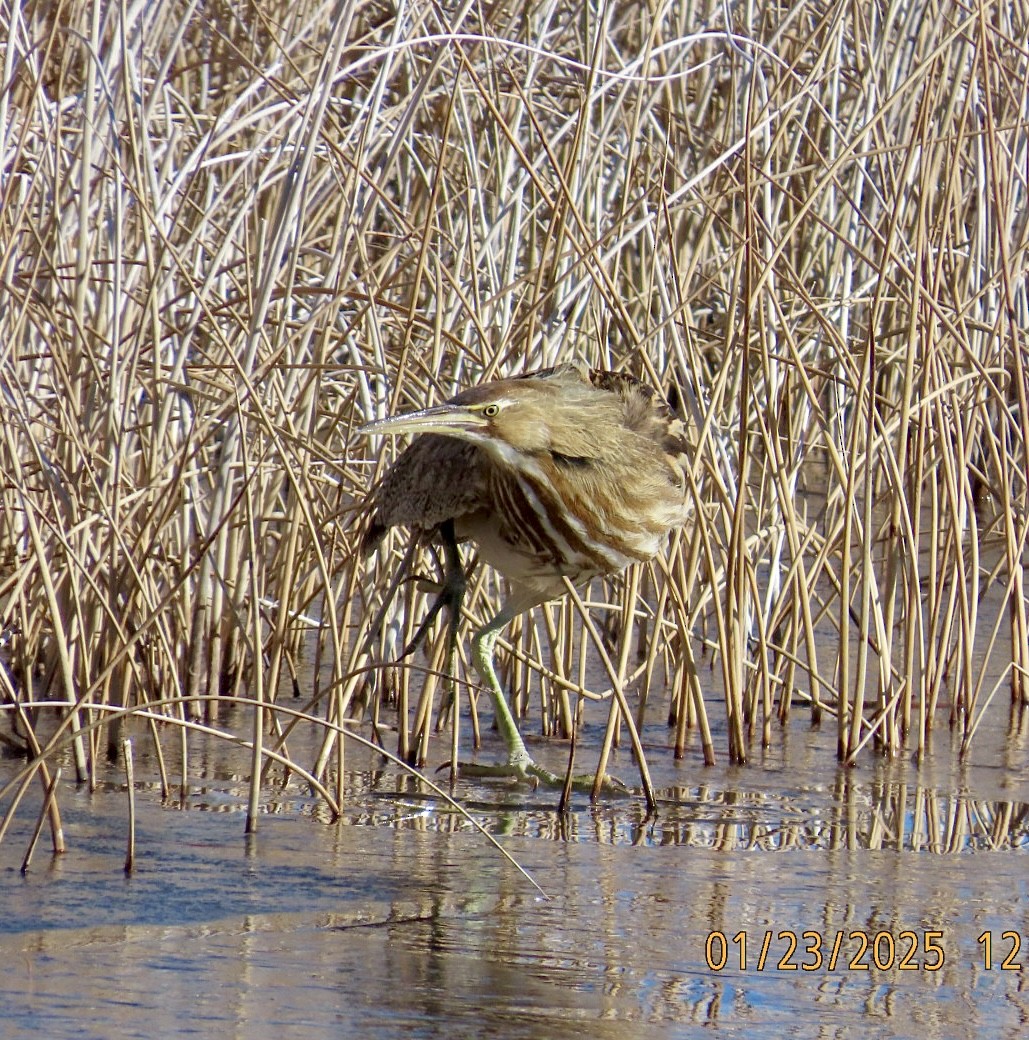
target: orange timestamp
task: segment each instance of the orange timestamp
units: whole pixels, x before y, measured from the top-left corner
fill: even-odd
[[[730,936],[719,930],[708,933],[705,944],[705,960],[709,969],[716,972],[726,969],[744,971],[852,971],[889,970],[936,972],[944,968],[948,955],[944,931],[929,929],[892,931],[840,930],[830,933],[817,930],[796,931],[784,929],[752,934],[743,929]],[[981,966],[986,970],[1022,971],[1022,934],[1013,930],[998,932],[984,931],[977,939]]]

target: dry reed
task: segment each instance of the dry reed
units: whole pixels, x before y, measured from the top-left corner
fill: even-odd
[[[426,610],[426,594],[410,582],[391,589],[402,539],[370,563],[356,555],[356,507],[393,449],[354,441],[354,425],[381,413],[445,398],[466,384],[575,357],[640,374],[674,396],[695,429],[695,522],[655,565],[584,593],[596,628],[584,627],[569,603],[547,606],[505,634],[506,681],[545,734],[569,734],[605,642],[613,687],[637,694],[637,725],[669,717],[677,755],[697,729],[704,757],[744,761],[799,709],[836,720],[838,757],[849,762],[865,748],[923,753],[933,726],[956,726],[965,750],[1003,685],[1020,710],[1029,698],[1029,622],[1024,575],[1027,507],[1026,292],[1029,5],[877,3],[492,4],[295,3],[291,5],[0,3],[0,471],[0,698],[5,736],[30,762],[0,793],[6,824],[30,783],[52,794],[57,757],[68,747],[78,780],[96,784],[134,714],[154,747],[164,787],[189,784],[188,727],[217,724],[222,695],[256,702],[249,826],[255,826],[265,762],[304,772],[339,806],[346,769],[339,727],[353,716],[396,727],[400,757],[425,763],[435,731],[451,725],[456,748],[458,712],[441,701],[444,632],[432,629],[426,657],[388,668]],[[299,764],[288,750],[299,719],[274,710],[287,690],[324,726],[316,761]],[[501,593],[493,574],[478,574],[466,610],[481,618]],[[46,798],[55,848],[61,840],[57,798]],[[706,654],[718,673],[697,673]]]

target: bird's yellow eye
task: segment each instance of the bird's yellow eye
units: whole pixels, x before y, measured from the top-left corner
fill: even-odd
[[[482,412],[483,416],[487,418],[492,418],[499,414],[500,410],[500,405],[493,403],[483,407]]]

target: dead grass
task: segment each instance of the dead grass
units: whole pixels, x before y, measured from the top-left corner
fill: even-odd
[[[120,707],[145,718],[151,740],[188,783],[187,725],[218,722],[219,695],[248,696],[266,707],[252,736],[255,763],[288,752],[292,720],[273,708],[307,656],[315,679],[299,692],[304,711],[327,722],[318,760],[300,765],[339,804],[345,755],[335,726],[358,712],[398,727],[401,757],[426,762],[439,712],[441,636],[430,641],[427,659],[380,677],[425,608],[412,587],[378,640],[367,638],[396,561],[356,558],[353,510],[387,458],[351,436],[363,419],[446,396],[468,383],[581,355],[597,366],[630,370],[675,393],[696,428],[696,524],[653,566],[588,594],[620,685],[638,692],[639,721],[671,715],[678,754],[698,726],[703,754],[743,761],[799,709],[838,725],[838,753],[923,751],[932,726],[955,725],[966,749],[986,711],[1028,701],[1029,638],[1024,571],[1027,505],[1026,292],[1029,6],[885,1],[880,4],[564,4],[467,6],[298,3],[242,6],[184,3],[15,5],[3,0],[0,96],[0,613],[2,726],[30,763],[0,794],[9,819],[28,783],[51,784],[54,756],[71,741],[78,778],[94,782],[121,739]],[[568,731],[598,658],[569,603],[554,604],[508,633],[507,680],[546,733]],[[467,606],[480,617],[500,593],[494,576],[482,573]],[[725,700],[724,746],[711,735],[712,692]],[[57,724],[40,727],[39,703],[59,703]],[[702,653],[716,663],[713,677],[697,675]]]

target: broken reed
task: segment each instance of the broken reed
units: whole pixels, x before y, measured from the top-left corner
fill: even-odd
[[[187,725],[218,722],[220,696],[257,696],[267,711],[254,759],[288,755],[293,721],[271,710],[286,688],[330,724],[360,713],[380,729],[399,722],[398,753],[418,763],[450,753],[433,735],[456,720],[441,698],[442,634],[434,629],[424,658],[387,668],[426,610],[425,592],[407,582],[375,639],[371,629],[405,545],[369,563],[357,557],[355,507],[393,449],[353,441],[354,425],[379,413],[442,399],[468,383],[581,355],[597,366],[630,370],[671,393],[693,423],[695,523],[656,564],[585,592],[621,686],[636,693],[639,722],[671,721],[677,755],[698,731],[703,756],[744,760],[798,709],[836,722],[841,760],[866,748],[923,751],[933,726],[953,724],[966,747],[1000,689],[1026,702],[1026,312],[1027,4],[967,8],[956,3],[669,5],[514,4],[446,9],[417,0],[397,14],[372,3],[189,8],[162,0],[133,8],[82,2],[31,8],[4,0],[0,115],[0,470],[0,618],[4,728],[51,784],[50,750],[70,739],[77,773],[94,781],[121,737],[106,713],[119,706],[143,711],[154,747],[188,778]],[[505,632],[508,684],[545,733],[568,734],[596,673],[598,653],[568,602],[549,605]],[[328,724],[310,771],[342,798],[343,746]],[[480,618],[501,593],[493,574],[477,573],[466,608]],[[59,730],[37,729],[39,701],[60,701]],[[310,685],[297,686],[302,655],[314,663]]]

